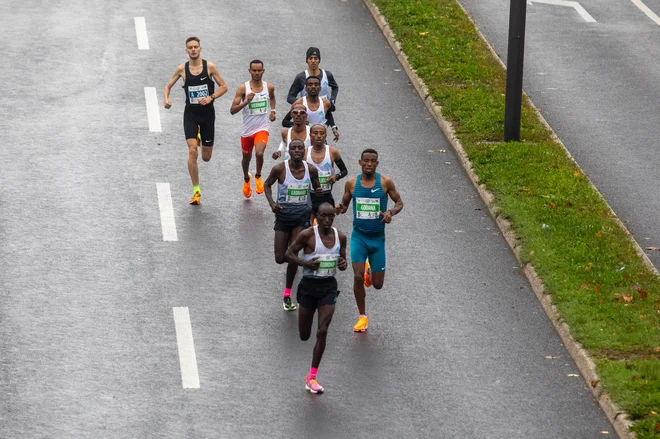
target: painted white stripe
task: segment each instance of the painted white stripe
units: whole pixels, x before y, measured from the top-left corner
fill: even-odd
[[[144,91],[146,103],[148,120],[149,127],[149,131],[154,132],[161,132],[162,130],[159,112],[158,102],[155,87],[144,87]]]
[[[575,9],[583,19],[586,22],[595,23],[596,21],[579,3],[575,1],[559,0],[528,0],[527,4],[535,3],[539,3],[551,5],[564,6],[571,7]]]
[[[183,388],[200,388],[196,357],[188,307],[174,307],[173,310],[180,364]]]
[[[657,15],[640,0],[631,0],[633,4],[634,4],[643,12],[653,21],[658,25],[660,26],[660,17]]]
[[[163,241],[178,241],[174,215],[173,210],[170,187],[169,183],[157,183],[157,189],[160,212],[161,223],[162,229]]]
[[[149,50],[149,46],[145,18],[143,17],[134,17],[137,41],[139,50]]]

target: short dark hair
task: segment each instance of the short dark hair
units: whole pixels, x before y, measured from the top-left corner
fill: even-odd
[[[363,158],[364,154],[369,153],[375,154],[378,158],[378,153],[375,149],[371,148],[366,148],[368,149],[363,150],[361,154],[361,159]]]
[[[305,146],[303,141],[298,139],[295,139],[291,141],[288,146],[290,148],[291,145],[295,143],[300,143],[303,147]]]
[[[186,46],[191,41],[195,41],[199,44],[201,44],[200,40],[199,38],[195,36],[190,36],[192,37],[187,38],[185,42]]]
[[[261,64],[261,65],[263,69],[263,63],[262,61],[258,59],[255,59],[250,62],[249,66],[251,69],[252,64]]]
[[[320,204],[317,209],[317,212],[320,212],[321,209],[328,209],[332,211],[334,214],[335,210],[335,206],[333,206],[329,201],[328,203],[327,201]]]
[[[327,133],[327,129],[326,125],[319,123],[315,123],[310,126],[310,130],[317,126],[324,128],[324,129]]]
[[[313,75],[311,75],[307,77],[305,81],[306,85],[309,81],[310,80],[315,79],[319,81],[319,83],[321,82],[321,78],[318,78],[320,77]]]

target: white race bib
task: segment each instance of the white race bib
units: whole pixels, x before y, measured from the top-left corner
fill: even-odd
[[[332,171],[326,171],[318,170],[319,179],[321,187],[325,193],[331,190],[332,186],[329,182],[328,184],[328,179],[332,173],[330,172]]]
[[[290,183],[287,187],[286,203],[291,204],[303,204],[308,202],[309,192],[309,184],[303,183]]]
[[[209,96],[208,88],[207,84],[196,86],[188,86],[188,92],[190,104],[199,104],[199,100]]]
[[[380,219],[380,198],[356,198],[356,219]]]
[[[336,273],[337,266],[339,255],[325,254],[319,256],[318,262],[320,263],[318,270],[314,271],[314,276],[321,277],[330,277],[335,275]]]

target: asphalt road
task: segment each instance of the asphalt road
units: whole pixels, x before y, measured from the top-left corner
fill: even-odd
[[[597,22],[587,24],[573,8],[536,3],[527,6],[527,21],[525,55],[524,88],[566,146],[643,248],[660,246],[660,217],[656,214],[660,201],[660,192],[655,189],[660,176],[657,165],[660,161],[660,150],[657,146],[660,130],[658,119],[660,106],[660,27],[630,0],[585,0],[579,2]],[[469,12],[501,58],[506,61],[508,32],[509,2],[504,0],[459,0]],[[660,15],[660,0],[642,0],[656,15]],[[646,251],[656,267],[660,267],[660,251]]]
[[[0,54],[10,68],[0,69],[0,83],[5,84],[0,113],[0,369],[0,438],[52,437],[315,437],[595,438],[612,429],[571,360],[520,271],[516,261],[361,1],[274,0],[265,3],[201,1],[197,2],[28,2],[0,5]],[[280,299],[285,269],[272,261],[273,217],[263,196],[242,199],[239,142],[240,115],[231,117],[228,110],[234,90],[247,78],[248,62],[255,57],[265,61],[265,80],[275,83],[281,119],[287,90],[295,74],[304,68],[304,52],[310,44],[321,48],[322,66],[334,72],[340,86],[336,117],[342,136],[339,146],[352,175],[356,173],[359,150],[375,146],[381,153],[381,171],[394,179],[407,206],[388,228],[388,268],[384,290],[368,292],[369,332],[353,334],[357,313],[351,291],[351,272],[338,275],[341,293],[318,378],[327,393],[312,396],[303,390],[314,343],[298,340],[296,314],[282,311]],[[204,57],[217,63],[231,91],[216,104],[216,146],[212,162],[200,164],[202,206],[187,205],[191,192],[182,127],[183,92],[173,89],[173,109],[164,111],[160,92],[177,65],[185,60],[184,39],[192,34],[201,37]],[[189,307],[200,382],[199,389],[183,388],[172,307]],[[178,241],[163,242],[156,183],[170,183]],[[163,132],[149,132],[143,87],[156,87]],[[138,51],[133,17],[145,17],[150,49]],[[350,217],[340,217],[335,225],[350,233]],[[279,123],[271,125],[271,140],[279,130]]]

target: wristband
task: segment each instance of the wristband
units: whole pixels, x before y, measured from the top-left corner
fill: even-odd
[[[388,212],[392,215],[390,216],[394,216],[394,214],[391,209],[388,209]]]
[[[276,109],[271,109],[271,113],[272,112],[276,113]]]

